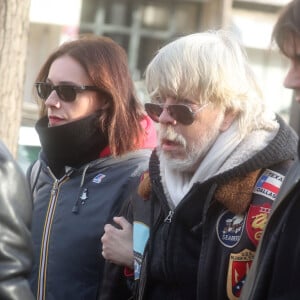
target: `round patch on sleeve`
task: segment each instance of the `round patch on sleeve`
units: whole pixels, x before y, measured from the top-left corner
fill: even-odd
[[[243,215],[238,215],[226,210],[226,211],[222,213],[218,219],[216,227],[218,238],[222,245],[226,247],[231,248],[235,246],[239,243],[244,228],[245,220],[245,216]]]

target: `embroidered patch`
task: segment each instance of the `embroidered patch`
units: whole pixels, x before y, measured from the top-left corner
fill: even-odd
[[[257,246],[267,222],[268,216],[271,210],[271,204],[269,203],[265,203],[261,205],[250,205],[247,216],[246,223],[246,231],[248,235],[249,238],[255,246]]]
[[[239,253],[231,253],[230,255],[228,271],[227,278],[227,295],[230,300],[235,300],[239,299],[241,292],[243,286],[248,272],[253,261],[255,252],[247,249],[245,249]]]
[[[279,191],[280,188],[283,181],[284,177],[283,175],[272,170],[267,169],[264,172],[260,177],[256,184],[254,188],[254,193],[262,195],[272,200],[275,200]]]
[[[140,275],[141,265],[145,247],[149,237],[149,227],[143,223],[138,222],[134,222],[133,227],[133,237],[134,267],[134,276],[135,280],[139,279]]]
[[[94,177],[92,181],[94,183],[99,184],[103,179],[104,178],[107,176],[101,173],[100,173]]]
[[[217,222],[216,228],[219,241],[226,247],[231,248],[237,245],[239,242],[242,234],[245,221],[244,215],[237,215],[227,210],[225,212],[221,214]]]

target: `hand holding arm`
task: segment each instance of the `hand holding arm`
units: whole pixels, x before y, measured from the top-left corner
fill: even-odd
[[[133,232],[132,225],[123,217],[114,217],[113,219],[116,224],[120,226],[120,229],[110,224],[106,224],[104,227],[104,234],[101,239],[102,243],[102,254],[105,259],[110,261],[118,265],[122,265],[133,269],[133,260],[134,262],[133,253]]]

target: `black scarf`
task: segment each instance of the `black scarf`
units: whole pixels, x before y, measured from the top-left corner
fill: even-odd
[[[99,157],[100,152],[108,145],[108,140],[107,133],[100,132],[99,125],[99,113],[96,113],[76,121],[61,125],[58,126],[48,127],[48,117],[44,117],[37,121],[35,128],[39,136],[42,148],[43,155],[45,156],[49,166],[54,174],[58,177],[63,174],[65,165],[77,168]]]

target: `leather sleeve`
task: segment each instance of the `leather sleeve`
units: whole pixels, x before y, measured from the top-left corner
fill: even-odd
[[[0,143],[0,233],[0,300],[33,300],[34,298],[31,292],[27,278],[31,269],[32,261],[32,248],[30,232],[30,228],[32,209],[32,201],[27,182],[22,172],[18,166],[14,161],[2,143]]]
[[[104,272],[102,288],[100,294],[99,292],[98,300],[129,300],[132,296],[132,288],[130,283],[133,281],[133,275],[132,278],[127,278],[124,273],[124,267],[116,265],[105,260],[105,265]],[[124,202],[119,214],[119,216],[124,216],[128,221],[132,223],[132,207],[131,198],[129,198]]]

